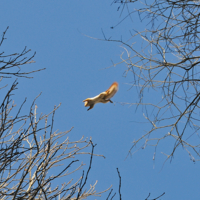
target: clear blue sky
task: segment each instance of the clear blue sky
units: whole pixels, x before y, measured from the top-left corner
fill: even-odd
[[[145,199],[151,192],[151,198],[156,197],[165,192],[166,194],[161,199],[178,200],[199,199],[200,194],[199,183],[200,178],[199,171],[199,164],[191,162],[186,152],[180,148],[175,155],[172,163],[167,162],[162,170],[162,165],[166,157],[162,153],[168,148],[164,145],[158,148],[156,162],[152,161],[154,149],[150,147],[139,151],[131,157],[125,159],[134,139],[139,138],[150,127],[146,124],[136,123],[132,121],[144,121],[142,110],[135,111],[135,107],[124,106],[117,102],[137,102],[137,92],[135,88],[130,89],[129,85],[134,78],[130,75],[124,78],[123,74],[126,69],[124,64],[115,67],[104,69],[112,65],[111,59],[116,63],[120,61],[120,56],[123,51],[119,43],[104,42],[88,38],[84,34],[97,38],[103,38],[101,28],[107,36],[111,36],[115,39],[120,39],[121,35],[126,39],[130,38],[129,30],[132,28],[137,29],[144,26],[137,18],[132,21],[128,19],[114,29],[109,28],[115,25],[122,19],[116,5],[111,6],[112,1],[79,1],[38,1],[1,1],[0,6],[1,23],[0,28],[1,34],[9,26],[4,43],[0,49],[8,53],[19,52],[26,46],[37,53],[34,59],[37,63],[30,65],[31,69],[45,68],[47,70],[34,74],[34,79],[20,79],[18,89],[15,93],[14,101],[19,105],[27,96],[27,109],[35,98],[41,91],[43,95],[37,100],[38,112],[47,113],[51,111],[53,107],[61,102],[63,104],[56,113],[54,128],[61,131],[68,130],[73,126],[73,130],[69,135],[71,140],[80,139],[84,134],[84,137],[91,137],[96,146],[95,153],[104,155],[106,159],[94,157],[92,168],[87,184],[87,188],[98,180],[96,191],[106,190],[112,183],[114,191],[118,192],[118,177],[116,169],[118,166],[122,179],[122,200],[133,199]],[[107,89],[113,81],[119,82],[119,90],[113,99],[116,104],[98,104],[91,111],[87,111],[82,101],[88,97],[92,97]],[[89,156],[83,156],[83,160],[88,166]],[[101,199],[106,199],[107,193]]]

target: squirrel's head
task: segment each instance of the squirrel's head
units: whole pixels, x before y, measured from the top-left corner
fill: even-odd
[[[89,102],[86,98],[84,101],[83,99],[84,105],[85,107],[90,106],[89,103]]]

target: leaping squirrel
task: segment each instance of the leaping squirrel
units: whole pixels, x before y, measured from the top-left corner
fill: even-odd
[[[96,96],[92,98],[88,98],[82,101],[85,102],[84,106],[86,107],[90,107],[89,108],[88,110],[92,109],[96,103],[107,103],[109,102],[114,103],[109,99],[111,98],[115,95],[118,90],[118,84],[119,83],[115,82],[109,87],[109,89],[104,92],[103,92]]]

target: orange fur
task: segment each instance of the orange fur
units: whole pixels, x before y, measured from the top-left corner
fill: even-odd
[[[105,99],[109,99],[113,97],[116,93],[118,90],[118,84],[119,83],[115,82],[109,87],[109,89],[105,91],[107,96],[106,97]]]

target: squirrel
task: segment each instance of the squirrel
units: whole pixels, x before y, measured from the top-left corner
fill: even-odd
[[[115,82],[104,92],[103,92],[96,96],[92,98],[88,98],[82,101],[85,102],[84,106],[90,108],[86,111],[88,111],[93,108],[96,103],[107,103],[109,102],[114,103],[109,99],[111,98],[115,95],[118,90],[118,84],[119,83]]]

